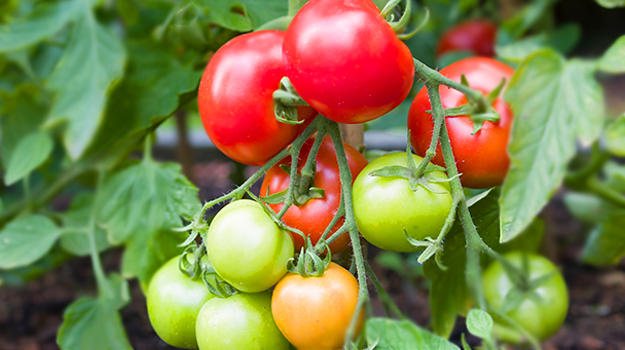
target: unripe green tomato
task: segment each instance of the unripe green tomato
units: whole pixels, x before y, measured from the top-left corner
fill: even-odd
[[[374,160],[363,169],[356,179],[353,186],[353,199],[354,213],[360,233],[370,243],[384,250],[400,252],[413,252],[424,249],[410,244],[406,238],[405,231],[413,238],[421,240],[427,237],[437,237],[444,224],[449,213],[453,202],[448,182],[429,183],[431,191],[419,185],[415,192],[411,191],[408,179],[397,177],[382,177],[369,175],[375,170],[389,166],[407,166],[407,153],[392,153],[380,157]],[[441,171],[434,171],[427,174],[428,179],[447,180],[447,175]],[[422,158],[412,154],[416,166],[420,163]]]
[[[251,294],[241,293],[224,299],[214,298],[204,304],[198,316],[196,324],[197,339],[200,350],[259,350],[263,349],[280,350],[288,350],[290,345],[275,324],[271,310],[271,291],[260,293]]]
[[[147,292],[147,303],[148,315],[152,326],[161,339],[172,346],[189,349],[198,349],[195,331],[195,322],[198,314],[204,303],[213,297],[208,291],[202,280],[193,280],[179,271],[179,257],[175,257],[163,265],[155,274],[151,280]]]
[[[286,266],[288,260],[294,256],[294,249],[292,237],[287,233],[281,230],[265,212],[259,203],[251,200],[243,199],[229,204],[219,211],[210,225],[205,241],[209,258],[215,270],[223,279],[242,292],[253,293],[265,291],[277,283],[287,272]]]
[[[560,272],[549,260],[542,256],[523,252],[512,252],[502,256],[519,269],[523,269],[523,258],[527,259],[527,265],[529,269],[529,277],[530,281],[549,274],[553,274],[551,278],[533,290],[541,299],[535,300],[528,293],[523,299],[520,305],[506,314],[515,321],[527,331],[539,340],[544,340],[556,333],[566,318],[568,307],[568,291],[564,280]],[[501,262],[495,261],[483,273],[482,280],[485,296],[489,303],[501,310],[506,296],[513,286]],[[495,322],[503,322],[493,314]]]

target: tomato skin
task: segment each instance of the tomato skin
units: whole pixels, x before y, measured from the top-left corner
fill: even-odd
[[[286,74],[302,98],[325,117],[340,123],[363,123],[380,117],[399,105],[408,95],[414,80],[414,65],[411,52],[404,43],[400,41],[388,23],[383,19],[374,3],[369,0],[312,0],[305,4],[292,21],[287,31],[283,49]]]
[[[446,53],[454,51],[469,51],[474,53],[479,56],[488,57],[495,57],[495,41],[497,29],[496,24],[484,19],[478,19],[476,20],[470,20],[457,24],[443,33],[439,41],[436,52],[436,56],[439,57]]]
[[[547,274],[554,273],[553,277],[533,290],[542,298],[544,303],[540,304],[528,297],[524,298],[523,302],[515,309],[510,311],[506,314],[518,323],[531,334],[540,340],[544,340],[555,334],[563,323],[566,317],[569,303],[567,287],[561,274],[555,266],[547,259],[539,255],[521,252],[512,252],[504,255],[504,258],[520,269],[523,265],[523,255],[527,258],[530,273],[528,277],[532,280]],[[485,296],[488,302],[500,310],[505,297],[512,287],[512,283],[508,277],[501,263],[495,261],[483,272],[482,279]],[[493,314],[496,323],[499,319]]]
[[[368,175],[373,171],[388,166],[407,166],[407,158],[406,153],[387,154],[372,161],[360,174],[355,180],[353,188],[353,197],[354,213],[360,233],[367,241],[381,249],[398,252],[415,252],[423,249],[423,247],[415,247],[409,243],[405,236],[404,228],[412,238],[422,240],[426,237],[437,237],[440,232],[451,209],[453,201],[450,191],[449,182],[430,183],[430,187],[435,192],[448,192],[446,193],[433,193],[420,186],[415,193],[410,189],[408,180],[396,177],[380,177]],[[428,175],[443,180],[448,178],[443,171],[434,171]],[[423,159],[413,154],[413,158],[417,166]]]
[[[265,349],[286,350],[290,348],[288,342],[276,326],[271,311],[271,292],[267,291],[262,293],[252,294],[241,293],[225,299],[215,298],[204,304],[197,318],[196,327],[197,338],[200,350],[220,350],[224,349],[235,350],[260,350]]]
[[[163,265],[155,274],[150,281],[146,296],[148,313],[151,324],[155,331],[163,341],[175,347],[189,349],[198,349],[195,330],[195,320],[204,303],[213,297],[208,291],[202,280],[192,280],[179,270],[179,257],[175,257]]]
[[[220,210],[212,221],[205,239],[207,252],[211,262],[218,275],[238,290],[247,293],[257,293],[267,290],[277,283],[287,272],[286,267],[287,261],[294,256],[293,240],[289,234],[281,230],[265,212],[260,204],[252,200],[242,199],[231,203]]]
[[[282,219],[287,225],[300,230],[306,235],[310,235],[312,243],[316,243],[332,220],[339,207],[341,195],[340,173],[333,143],[329,136],[325,136],[322,142],[316,158],[316,172],[313,186],[324,189],[325,193],[324,198],[312,199],[301,206],[292,205],[286,212]],[[273,194],[284,190],[288,188],[290,177],[285,171],[280,168],[280,164],[291,164],[291,158],[289,155],[268,171],[261,186],[261,195]],[[362,154],[348,144],[344,145],[353,180],[368,163]],[[350,242],[349,234],[343,234],[330,245],[330,249],[333,254],[345,250]],[[311,137],[303,144],[298,160],[298,170],[303,168],[315,138]],[[296,251],[299,251],[304,244],[302,237],[297,234],[292,234]],[[328,237],[342,226],[345,219],[341,218],[334,226]],[[279,212],[285,204],[269,204],[274,211]]]
[[[299,350],[329,350],[342,349],[348,327],[357,305],[358,295],[358,282],[350,272],[335,263],[330,263],[323,276],[303,278],[299,275],[291,273],[287,274],[275,287],[272,299],[272,311],[276,324],[284,336]],[[364,316],[362,312],[355,334],[359,332]]]
[[[298,107],[298,115],[300,120],[304,119],[308,121],[300,125],[290,125],[276,121],[274,113],[273,92],[279,88],[280,81],[285,75],[282,59],[282,45],[285,33],[277,30],[268,30],[245,34],[234,38],[220,48],[211,59],[205,70],[199,87],[198,100],[199,111],[207,134],[218,149],[235,161],[250,165],[262,165],[293,141],[305,128],[317,113],[311,107]]]
[[[468,116],[453,116],[445,118],[451,145],[463,186],[471,188],[487,188],[501,185],[507,173],[510,162],[507,148],[513,116],[511,108],[505,103],[501,96],[494,101],[493,106],[500,115],[501,119],[495,123],[488,121],[484,122],[482,129],[472,136],[473,123]],[[503,78],[509,81],[514,72],[512,68],[491,58],[473,57],[458,61],[442,69],[440,73],[453,80],[459,82],[463,73],[468,80],[471,88],[487,94],[498,86]],[[429,146],[434,126],[431,114],[426,112],[431,109],[430,101],[425,86],[416,96],[409,110],[408,121],[411,143],[418,155],[424,156]],[[457,107],[466,103],[466,98],[461,92],[441,85],[439,89],[443,108],[450,108]],[[445,167],[443,157],[439,141],[433,163]]]

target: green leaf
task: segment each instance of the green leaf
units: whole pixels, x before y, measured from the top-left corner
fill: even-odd
[[[73,303],[65,310],[63,322],[57,336],[57,343],[62,350],[77,350],[81,349],[102,350],[114,349],[119,350],[132,349],[125,332],[121,317],[118,312],[130,300],[127,282],[118,275],[112,275],[107,282],[109,294],[101,294],[98,298],[84,297],[79,299]]]
[[[94,195],[90,193],[83,193],[77,195],[73,198],[69,209],[61,214],[60,217],[63,223],[63,227],[60,240],[62,248],[71,253],[78,256],[85,256],[90,254],[91,250],[91,245],[89,237],[90,231],[89,225],[93,207]],[[100,252],[110,247],[106,231],[99,227],[95,228],[95,242],[97,251]]]
[[[45,131],[39,131],[30,134],[20,140],[15,149],[7,166],[5,180],[5,185],[11,185],[25,177],[42,164],[49,156],[53,148],[53,141],[51,136]]]
[[[82,2],[81,14],[77,19],[68,45],[49,79],[49,87],[57,93],[46,124],[50,125],[62,122],[67,123],[64,133],[63,141],[69,155],[74,159],[79,158],[92,140],[101,122],[106,101],[107,92],[114,82],[122,75],[125,59],[125,53],[120,38],[98,23],[87,2]]]
[[[543,34],[527,37],[507,45],[496,45],[495,50],[498,56],[510,62],[520,62],[532,53],[544,47],[544,43],[547,35]]]
[[[196,90],[202,72],[194,70],[190,64],[183,65],[172,52],[168,51],[163,48],[138,42],[129,42],[127,48],[129,55],[129,65],[125,76],[112,92],[107,105],[105,119],[88,153],[110,152],[110,149],[119,144],[124,144],[130,142],[136,142],[143,137],[148,129],[161,122],[178,108],[180,94]]]
[[[376,350],[407,349],[432,350],[459,350],[457,346],[445,339],[435,335],[426,330],[419,327],[410,321],[406,320],[400,321],[382,318],[370,318],[365,325],[365,331],[367,344],[371,345],[377,342]]]
[[[612,9],[612,8],[621,7],[625,7],[625,0],[596,0],[596,2],[602,6],[602,7]]]
[[[43,4],[39,6],[25,18],[0,26],[0,52],[16,50],[38,42],[54,35],[66,25],[72,17],[74,9],[74,2],[64,1],[63,2]]]
[[[190,219],[200,206],[197,196],[197,190],[181,173],[180,165],[173,163],[160,164],[150,160],[146,160],[122,171],[107,179],[101,189],[99,206],[100,210],[99,221],[108,232],[109,239],[113,244],[128,243],[122,262],[122,269],[126,278],[136,276],[146,282],[161,264],[182,251],[176,246],[185,240],[187,234],[170,232],[169,229],[183,226],[181,217]]]
[[[475,309],[469,311],[466,322],[469,332],[474,335],[483,339],[490,339],[493,329],[493,319],[486,311]]]
[[[590,64],[579,61],[566,62],[561,56],[551,49],[544,49],[533,54],[526,59],[513,76],[505,96],[515,112],[510,142],[508,148],[511,160],[511,166],[503,186],[500,202],[501,208],[501,241],[505,242],[514,238],[528,226],[563,180],[567,165],[576,151],[576,136],[587,144],[597,139],[601,131],[603,123],[603,97],[601,88],[593,77],[593,69]]]
[[[280,0],[222,0],[217,2],[212,0],[195,0],[194,4],[208,12],[208,17],[209,21],[229,29],[244,32],[250,31],[271,20],[287,15],[288,3]]]
[[[54,245],[51,250],[35,262],[28,265],[8,270],[4,270],[0,269],[0,278],[8,285],[19,286],[39,278],[45,274],[58,267],[73,257],[73,256],[65,251],[57,245]]]
[[[597,64],[598,69],[605,72],[615,74],[620,74],[625,73],[625,35],[617,39],[615,43],[609,48],[599,60]]]
[[[6,167],[11,161],[11,157],[15,149],[24,137],[32,133],[37,131],[39,126],[43,121],[45,117],[45,107],[40,98],[37,88],[31,84],[21,84],[12,93],[0,92],[0,99],[3,101],[0,109],[0,129],[4,131],[0,140],[0,154]]]
[[[583,250],[582,255],[583,261],[594,266],[604,266],[617,264],[622,257],[625,256],[625,224],[625,209],[613,214],[606,220],[598,224],[593,230],[589,236]]]
[[[0,233],[0,268],[5,269],[10,269],[31,264],[45,255],[52,247],[59,237],[59,231],[56,225],[48,218],[40,215],[31,215],[14,220],[6,225]]]
[[[625,157],[625,114],[623,114],[615,121],[608,127],[606,128],[605,132],[606,148],[613,154],[621,157]]]
[[[591,194],[575,192],[567,192],[564,197],[564,202],[567,208],[574,216],[583,221],[592,223],[607,220],[611,212],[614,212],[614,207],[595,195]]]

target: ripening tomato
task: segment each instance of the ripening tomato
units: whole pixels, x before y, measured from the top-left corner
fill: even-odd
[[[291,236],[282,230],[278,226],[264,210],[260,204],[252,200],[240,199],[227,205],[219,211],[211,223],[205,238],[207,252],[213,267],[219,276],[238,290],[249,293],[256,293],[267,290],[277,283],[287,272],[286,266],[288,260],[294,256],[293,242]]]
[[[325,193],[324,198],[314,198],[300,206],[292,205],[286,212],[282,219],[287,225],[300,230],[306,235],[310,235],[312,243],[316,243],[332,220],[340,204],[341,194],[340,173],[333,143],[329,136],[325,136],[315,159],[316,163],[316,169],[313,186],[323,189]],[[282,191],[288,188],[290,179],[289,174],[279,166],[283,164],[291,165],[291,159],[289,155],[270,169],[267,173],[261,187],[261,195],[264,196]],[[367,164],[365,157],[350,145],[344,145],[353,180]],[[298,158],[298,166],[299,172],[303,168],[315,139],[311,137],[303,145]],[[337,253],[345,250],[350,242],[349,234],[343,234],[330,245],[331,253]],[[304,244],[302,237],[297,234],[292,234],[296,251],[299,251]],[[328,237],[342,226],[344,219],[340,218]],[[275,212],[279,212],[284,204],[269,204]]]
[[[541,284],[521,295],[518,305],[505,314],[511,318],[537,339],[544,340],[556,333],[566,318],[569,302],[566,284],[559,270],[547,259],[539,255],[521,252],[510,252],[502,257],[521,270],[525,264],[528,269],[528,277],[530,281],[546,276],[551,276]],[[482,279],[485,297],[492,305],[500,310],[505,306],[505,302],[510,302],[507,296],[514,287],[501,262],[495,261],[483,272]],[[499,323],[504,321],[493,315],[495,322]]]
[[[204,304],[197,318],[196,327],[197,339],[200,350],[288,350],[290,347],[288,342],[277,327],[273,319],[271,308],[271,292],[267,291],[262,293],[249,294],[241,293],[224,299],[214,298]]]
[[[155,274],[150,281],[146,297],[148,313],[151,325],[162,340],[171,345],[176,347],[190,349],[198,349],[195,330],[195,322],[198,314],[204,303],[213,297],[209,292],[201,279],[193,280],[181,272],[178,265],[180,257],[175,257],[163,265]]]
[[[451,209],[453,200],[450,191],[449,182],[429,182],[431,191],[419,185],[414,193],[410,188],[408,179],[397,177],[382,177],[369,175],[370,173],[381,168],[392,166],[407,166],[407,153],[391,153],[378,158],[367,165],[356,179],[353,186],[353,201],[354,213],[360,233],[370,243],[382,249],[399,252],[415,252],[423,249],[423,247],[414,247],[406,238],[406,234],[421,241],[427,237],[436,238],[441,230]],[[425,174],[425,180],[446,181],[447,177],[443,171],[434,171]],[[418,165],[423,158],[413,155],[414,162]]]
[[[279,88],[281,80],[285,75],[282,59],[282,46],[285,33],[277,30],[268,30],[245,34],[234,38],[220,48],[212,58],[206,68],[199,87],[198,100],[199,110],[206,132],[217,148],[235,161],[250,165],[262,165],[293,141],[304,129],[317,113],[311,107],[298,107],[298,118],[308,120],[300,125],[290,125],[276,121],[274,111],[273,92]]]
[[[490,57],[495,56],[495,41],[497,29],[494,23],[484,19],[479,19],[475,20],[469,20],[456,25],[444,32],[439,41],[436,52],[436,56],[440,57],[444,54],[454,51],[469,51],[479,56]]]
[[[286,74],[301,97],[324,116],[339,123],[362,123],[382,116],[397,106],[407,97],[414,80],[414,65],[411,51],[399,39],[371,0],[311,0],[302,7],[288,27],[283,49]]]
[[[500,97],[496,98],[492,105],[502,118],[497,122],[485,121],[481,130],[473,135],[473,121],[467,116],[447,116],[445,120],[458,171],[462,173],[461,179],[463,186],[471,188],[487,188],[501,185],[507,173],[510,162],[507,148],[513,116],[512,110],[504,100],[502,91]],[[496,88],[504,78],[509,81],[514,72],[512,68],[491,58],[473,57],[458,61],[442,69],[440,73],[453,80],[460,82],[461,75],[465,75],[471,88],[482,92],[486,94]],[[429,147],[434,126],[431,114],[427,112],[431,109],[429,97],[425,86],[416,96],[409,111],[408,126],[410,133],[411,143],[418,155],[424,156]],[[457,90],[441,85],[439,89],[443,107],[447,109],[461,106],[467,102],[466,96]],[[435,156],[432,162],[441,166],[445,166],[439,142]]]
[[[342,349],[351,319],[355,312],[358,299],[358,283],[354,276],[341,266],[332,262],[321,277],[310,277],[304,278],[299,275],[291,273],[287,274],[275,287],[272,299],[272,311],[275,322],[282,333],[298,350],[329,350]],[[361,313],[356,329],[355,335],[357,335],[365,313]]]

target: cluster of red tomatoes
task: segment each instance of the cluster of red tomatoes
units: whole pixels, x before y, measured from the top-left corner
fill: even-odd
[[[250,165],[263,165],[296,139],[318,114],[339,123],[363,123],[382,116],[398,106],[408,95],[413,84],[415,71],[412,55],[370,0],[310,0],[295,16],[286,31],[266,30],[237,36],[217,51],[206,68],[199,89],[199,109],[206,131],[215,145],[233,160]],[[177,347],[208,349],[288,349],[290,343],[299,349],[339,349],[344,344],[347,330],[355,312],[358,298],[358,284],[354,276],[341,266],[331,263],[321,277],[305,277],[287,272],[287,263],[304,245],[303,237],[283,231],[259,203],[251,200],[237,200],[227,205],[217,214],[203,238],[210,263],[220,278],[241,292],[225,299],[213,297],[201,281],[189,279],[179,271],[176,258],[156,272],[148,291],[148,310],[154,329],[167,342]],[[352,174],[354,213],[360,233],[371,243],[383,249],[401,252],[418,251],[406,238],[406,234],[418,239],[437,237],[451,209],[452,199],[446,173],[440,169],[428,170],[415,190],[405,178],[369,176],[374,171],[391,166],[408,167],[409,155],[417,165],[422,157],[398,153],[382,156],[369,164],[357,150],[345,144],[345,153]],[[480,131],[473,133],[473,121],[467,116],[448,117],[446,123],[463,184],[468,187],[485,188],[501,184],[508,168],[506,149],[512,114],[498,95],[492,103],[500,116],[499,122],[485,122]],[[289,207],[281,218],[284,223],[310,237],[312,244],[317,243],[339,209],[342,195],[337,156],[331,138],[313,136],[304,143],[299,154],[298,167],[300,172],[317,140],[313,181],[308,185],[323,190],[323,195]],[[441,74],[459,82],[463,74],[473,89],[488,93],[512,75],[513,69],[490,58],[470,58],[442,69]],[[427,92],[423,89],[415,98],[408,117],[412,145],[419,154],[424,155],[430,143],[433,125]],[[296,106],[299,124],[279,122],[275,116],[274,94],[285,75],[306,105]],[[289,188],[291,158],[287,157],[267,171],[261,190],[262,196],[278,194]],[[446,109],[468,103],[463,93],[441,86],[442,103]],[[331,253],[341,252],[350,245],[349,235],[343,234],[330,244]],[[328,232],[335,233],[345,221],[341,217]],[[444,165],[439,145],[434,163]],[[284,204],[271,202],[270,208],[279,213]]]

